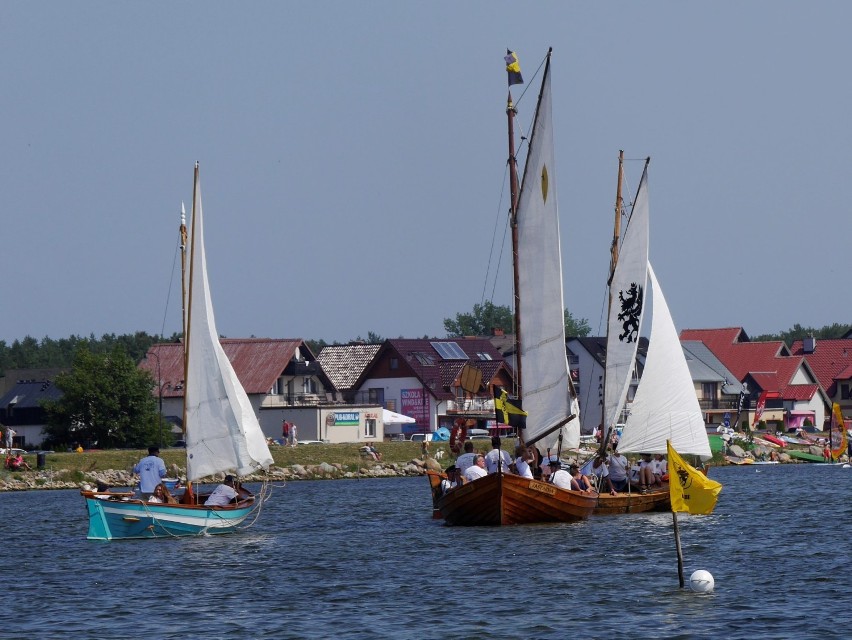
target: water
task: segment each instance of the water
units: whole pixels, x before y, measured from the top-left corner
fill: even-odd
[[[0,494],[0,514],[4,542],[5,620],[0,637],[45,638],[409,638],[726,638],[846,638],[852,619],[847,592],[849,565],[848,526],[852,518],[852,470],[814,464],[716,468],[711,475],[725,485],[713,516],[679,516],[686,577],[699,568],[712,572],[717,587],[710,596],[679,589],[671,514],[643,514],[593,518],[585,523],[496,528],[450,528],[430,519],[431,503],[425,478],[298,482],[276,489],[255,526],[234,536],[114,542],[87,542],[84,502],[74,490]]]

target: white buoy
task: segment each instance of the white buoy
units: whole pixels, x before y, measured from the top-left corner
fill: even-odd
[[[690,577],[689,583],[692,590],[698,593],[709,593],[713,591],[714,587],[714,578],[707,570],[696,570]]]

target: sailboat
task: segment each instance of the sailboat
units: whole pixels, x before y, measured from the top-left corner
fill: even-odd
[[[688,367],[673,320],[658,280],[648,258],[649,232],[648,159],[645,166],[627,227],[619,249],[618,242],[624,153],[619,157],[619,186],[616,204],[616,221],[612,252],[606,365],[604,383],[604,435],[601,448],[601,454],[624,408],[635,362],[640,330],[650,301],[651,328],[644,369],[618,443],[618,451],[623,454],[634,453],[667,454],[667,440],[679,454],[693,454],[707,459],[712,456],[703,417]],[[668,486],[642,493],[620,493],[614,496],[601,491],[595,511],[596,515],[657,510],[668,511],[671,507]]]
[[[99,540],[169,537],[233,533],[263,501],[263,494],[256,496],[243,489],[238,502],[222,506],[204,506],[205,496],[194,492],[192,483],[213,475],[228,472],[242,476],[268,469],[273,460],[251,404],[220,344],[215,322],[207,273],[199,169],[195,163],[188,300],[186,316],[184,368],[185,372],[184,421],[186,434],[187,478],[190,483],[179,504],[144,502],[130,494],[90,491],[83,491],[89,518],[88,538]]]
[[[565,346],[561,256],[552,121],[550,50],[547,55],[521,187],[519,195],[514,149],[513,121],[515,110],[510,91],[507,108],[512,198],[511,214],[515,303],[516,371],[520,402],[528,416],[520,437],[527,444],[549,453],[579,447],[578,406],[571,382]],[[570,522],[588,518],[595,505],[595,498],[588,494],[566,490],[545,482],[521,477],[500,468],[496,472],[449,491],[436,499],[435,506],[449,525],[507,525],[544,522]]]

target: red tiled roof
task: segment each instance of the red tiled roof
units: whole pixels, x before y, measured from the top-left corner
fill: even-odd
[[[805,353],[802,340],[793,341],[791,352],[795,355],[803,356],[814,373],[820,384],[830,397],[834,397],[836,393],[836,380],[844,380],[852,377],[852,339],[828,339],[824,340],[816,339],[814,353]]]
[[[820,385],[814,384],[803,384],[799,385],[789,385],[783,390],[782,397],[783,400],[799,401],[810,401],[818,391]]]
[[[778,370],[777,357],[790,355],[786,346],[782,341],[764,342],[749,342],[746,333],[740,328],[726,328],[722,329],[686,329],[681,332],[680,340],[697,340],[703,342],[724,365],[741,381],[751,372],[770,372]]]
[[[293,357],[298,346],[304,348],[302,340],[274,339],[221,339],[220,342],[239,379],[247,394],[267,394]],[[163,385],[163,397],[182,397],[184,377],[183,356],[183,343],[165,343],[153,345],[139,367],[150,372],[155,381],[161,380]]]

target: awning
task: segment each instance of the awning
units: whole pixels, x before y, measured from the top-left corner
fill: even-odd
[[[399,424],[416,423],[415,419],[383,408],[383,424]]]

